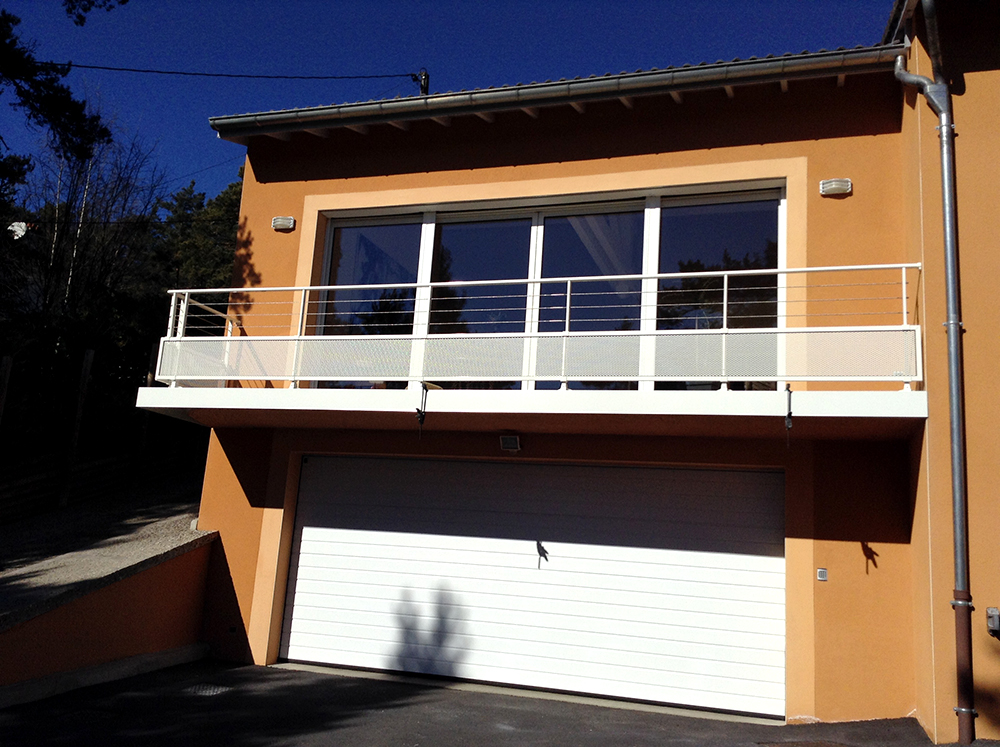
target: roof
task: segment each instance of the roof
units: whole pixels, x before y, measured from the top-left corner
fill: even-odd
[[[874,46],[734,60],[600,76],[381,100],[217,117],[208,120],[222,139],[245,144],[253,137],[263,135],[285,140],[294,132],[307,132],[322,136],[330,129],[347,128],[364,132],[369,126],[385,124],[405,129],[410,121],[431,119],[446,124],[451,117],[474,115],[491,122],[496,112],[521,110],[534,117],[539,108],[570,105],[581,111],[586,102],[619,99],[628,105],[633,97],[670,94],[679,103],[684,92],[723,89],[731,96],[736,87],[758,84],[892,71],[895,58],[906,50],[902,43],[891,43]]]

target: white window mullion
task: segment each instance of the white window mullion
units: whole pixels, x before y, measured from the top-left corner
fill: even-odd
[[[418,261],[417,278],[418,286],[416,290],[414,302],[413,339],[411,351],[409,376],[413,379],[420,380],[423,375],[423,367],[426,339],[429,329],[429,318],[431,295],[429,284],[431,280],[436,225],[435,213],[429,212],[423,215]]]
[[[539,326],[541,285],[537,282],[529,282],[526,289],[525,334],[523,364],[523,374],[526,378],[522,383],[522,391],[529,391],[534,389],[533,377],[536,369],[538,340],[536,336]],[[539,280],[541,276],[543,229],[543,218],[537,213],[532,216],[532,224],[529,250],[528,281]]]
[[[783,271],[787,270],[787,197],[783,194],[778,203],[777,248],[777,265],[778,273],[776,281],[777,311],[776,326],[780,329],[788,327],[787,318],[788,309],[787,298],[787,275]],[[778,376],[785,375],[787,363],[786,335],[779,332],[777,336],[776,365],[776,372]],[[785,381],[777,381],[777,389],[781,392],[785,387]]]
[[[640,327],[639,372],[641,376],[652,376],[655,372],[655,343],[658,281],[654,278],[642,279],[641,292]],[[661,210],[661,200],[659,196],[647,197],[644,214],[642,274],[647,276],[659,273],[659,253]],[[639,391],[653,391],[655,383],[651,380],[640,380],[638,387]]]

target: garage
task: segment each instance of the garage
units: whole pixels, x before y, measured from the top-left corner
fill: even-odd
[[[310,456],[303,459],[280,655],[289,660],[426,674],[729,711],[784,716],[785,626],[784,484],[782,473],[766,472]]]

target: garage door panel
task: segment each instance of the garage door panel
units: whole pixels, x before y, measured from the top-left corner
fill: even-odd
[[[501,512],[446,511],[431,519],[421,507],[399,509],[388,507],[385,517],[379,517],[378,524],[385,527],[384,531],[408,532],[418,535],[460,536],[465,531],[475,537],[493,536],[530,541],[543,540],[583,544],[597,544],[594,540],[603,539],[608,545],[626,541],[635,547],[668,547],[679,550],[721,552],[779,557],[783,551],[783,544],[754,539],[761,528],[748,521],[723,528],[693,521],[664,525],[654,522],[635,520],[608,520],[602,525],[600,536],[596,536],[592,517],[566,519],[555,516],[520,516],[513,518]],[[346,528],[371,529],[372,523],[343,513],[337,516]],[[379,507],[373,506],[364,508],[365,513]]]
[[[669,628],[661,637],[643,640],[639,636],[610,633],[589,636],[585,644],[572,642],[578,635],[557,630],[496,622],[475,624],[475,636],[455,635],[456,647],[506,654],[512,654],[509,643],[512,637],[518,637],[517,653],[534,652],[541,655],[577,660],[602,661],[620,663],[627,658],[648,663],[658,660],[674,662],[669,669],[693,672],[703,671],[717,675],[740,671],[743,678],[751,678],[750,671],[765,681],[778,682],[783,673],[784,651],[774,645],[776,636],[762,642],[771,646],[771,650],[720,644],[716,641],[700,643],[674,639]],[[398,653],[400,646],[398,627],[391,625],[365,625],[355,618],[336,621],[299,620],[293,625],[300,646],[307,642],[316,647],[338,648],[338,642],[344,639],[365,640],[377,644],[382,666],[392,668],[390,658]]]
[[[582,586],[528,586],[516,583],[491,582],[474,589],[466,600],[470,607],[530,611],[554,608],[558,611],[568,611],[574,605],[572,614],[586,614],[587,609],[594,615],[607,614],[609,605],[630,611],[631,620],[655,622],[660,620],[661,610],[698,612],[732,617],[734,600],[718,595],[706,598],[704,589],[692,584],[663,583],[654,591],[632,591],[614,590],[605,595],[602,590],[589,590]],[[382,609],[384,593],[382,589],[392,585],[318,580],[302,580],[297,581],[298,604],[305,609],[306,605],[347,607],[356,611],[374,611]],[[740,601],[738,608],[740,616],[784,621],[784,600],[764,601]],[[414,594],[430,594],[438,587],[406,585]],[[449,581],[455,585],[460,581],[453,578]],[[701,592],[689,596],[683,592]]]
[[[701,574],[695,569],[690,580],[665,579],[651,583],[652,576],[616,576],[610,573],[596,573],[547,571],[536,574],[535,568],[529,571],[491,567],[476,567],[471,564],[441,563],[430,561],[409,560],[403,566],[407,571],[391,570],[402,566],[397,563],[380,563],[374,568],[331,565],[327,567],[312,565],[301,569],[298,579],[302,589],[317,593],[325,593],[324,584],[336,583],[346,577],[358,577],[355,583],[392,587],[402,584],[420,589],[422,580],[430,578],[447,578],[459,583],[492,581],[491,588],[507,588],[528,596],[557,594],[559,599],[572,599],[585,592],[590,599],[596,593],[614,594],[620,592],[675,594],[710,600],[717,599],[734,602],[749,601],[784,603],[783,595],[774,589],[773,580],[769,588],[759,576],[751,578],[752,584],[738,585],[739,577],[720,582],[718,575]]]
[[[311,458],[303,466],[282,650],[285,657],[352,666],[426,672],[514,684],[779,715],[784,709],[784,628],[783,481],[777,474],[327,458]],[[537,540],[549,558],[539,559]]]
[[[515,649],[525,640],[545,640],[557,643],[573,640],[584,640],[591,646],[623,649],[634,644],[644,651],[655,652],[689,643],[716,646],[720,653],[740,660],[739,650],[783,652],[783,626],[781,621],[770,621],[755,628],[754,632],[732,631],[724,627],[720,616],[685,615],[679,619],[665,618],[655,622],[631,621],[624,631],[620,621],[606,618],[576,616],[569,624],[564,612],[534,612],[529,614],[499,609],[481,609],[465,617],[463,607],[449,623],[448,635],[473,635],[477,637],[501,637],[504,632],[512,637],[510,648]],[[432,623],[417,615],[404,615],[398,608],[391,613],[360,613],[354,610],[330,611],[322,615],[311,615],[296,620],[290,627],[291,632],[318,632],[365,621],[363,625],[387,631],[393,640],[402,641],[407,631],[418,631],[421,637],[433,636],[436,628]]]
[[[526,655],[496,654],[478,651],[476,661],[461,661],[464,651],[454,650],[448,654],[462,663],[454,667],[441,668],[441,659],[436,655],[428,656],[412,655],[406,659],[406,671],[423,671],[427,673],[445,673],[475,680],[498,680],[512,684],[559,690],[587,691],[595,679],[601,679],[607,695],[646,700],[651,691],[662,692],[672,702],[686,702],[690,705],[756,712],[772,712],[784,699],[784,686],[782,682],[767,683],[725,675],[713,676],[625,665],[609,665]],[[324,648],[313,648],[300,651],[303,656],[315,659],[334,653],[350,660],[349,666],[366,666],[362,659],[353,658],[350,651],[339,652]]]
[[[371,469],[367,474],[349,475],[335,465],[336,460],[314,458],[302,481],[303,506],[311,505],[314,495],[321,511],[326,504],[321,497],[332,485],[338,486],[337,528],[385,532],[555,541],[592,545],[652,547],[783,556],[783,505],[775,505],[771,491],[777,477],[771,473],[721,473],[675,470],[669,488],[664,487],[661,470],[603,467],[555,467],[547,465],[489,464],[490,480],[482,480],[483,463],[412,460],[383,460],[393,469]],[[538,500],[538,487],[552,482],[553,470],[561,477],[544,502]],[[669,499],[671,516],[663,517],[655,505]],[[747,528],[758,530],[751,541],[740,540]],[[594,488],[601,485],[615,486],[611,494]],[[735,489],[743,500],[735,503],[729,498]],[[613,500],[623,495],[629,496],[629,501]]]
[[[783,685],[766,692],[755,686],[740,692],[721,695],[713,691],[701,691],[674,686],[668,682],[658,684],[656,688],[661,702],[684,703],[691,706],[754,713],[776,713],[783,709],[784,693]],[[575,692],[593,692],[589,677],[563,673],[551,673],[546,676],[544,685],[538,684],[541,673],[534,670],[519,670],[501,664],[483,673],[470,669],[462,674],[464,678],[503,682],[508,684]],[[370,667],[355,650],[301,647],[296,650],[296,658],[305,661],[325,661],[335,657],[341,665],[362,668]],[[606,679],[603,695],[638,700],[649,700],[650,686],[646,684]],[[439,663],[435,658],[426,658],[423,672],[432,674]]]
[[[466,593],[454,586],[448,590],[459,598],[463,610],[482,610],[482,616],[491,615],[490,620],[503,613],[517,614],[523,617],[548,614],[561,618],[576,616],[582,619],[605,619],[618,620],[621,615],[630,623],[655,625],[674,624],[709,628],[715,630],[751,629],[756,631],[781,632],[784,628],[783,606],[750,603],[745,605],[723,604],[707,599],[705,605],[699,606],[698,599],[687,599],[668,596],[657,606],[647,603],[655,600],[643,599],[644,605],[629,605],[619,601],[546,599],[541,597],[518,597],[507,594],[476,592]],[[311,595],[301,589],[296,603],[301,606],[301,614],[308,615],[310,609],[344,609],[356,614],[382,614],[387,612],[383,599],[396,590],[387,588],[366,587],[351,589],[352,595],[321,594]],[[430,596],[432,589],[411,589],[410,593]],[[390,605],[395,611],[402,607],[398,601]]]
[[[740,695],[752,682],[757,694],[765,693],[771,698],[783,691],[783,672],[781,668],[729,664],[708,660],[696,661],[679,657],[645,656],[632,652],[608,651],[565,645],[532,644],[528,642],[516,652],[492,649],[488,640],[474,647],[458,645],[427,653],[417,650],[403,652],[387,649],[380,658],[379,667],[398,670],[418,660],[431,664],[449,660],[454,675],[476,679],[486,679],[482,675],[493,669],[508,669],[546,680],[568,671],[575,677],[586,679],[601,678],[651,687],[666,683],[673,687],[710,691],[726,695]],[[336,651],[336,641],[327,637],[303,634],[303,645],[319,650]],[[342,635],[341,640],[364,640],[375,647],[386,644],[379,640],[362,637],[352,639]]]
[[[535,570],[537,557],[534,542],[540,539],[550,554],[551,563],[560,558],[615,562],[620,558],[620,550],[615,547],[552,542],[543,536],[526,540],[512,540],[489,537],[471,537],[421,534],[412,532],[386,532],[355,530],[332,530],[327,527],[305,527],[302,532],[302,541],[313,544],[324,563],[329,558],[372,559],[393,558],[405,560],[425,554],[429,550],[436,550],[435,557],[454,557],[464,563],[479,557],[488,559],[484,564],[509,565],[526,561]],[[774,562],[770,557],[746,554],[735,560],[724,554],[690,551],[682,551],[677,564],[683,568],[690,567],[714,568],[732,570],[774,572]],[[660,555],[655,555],[655,562],[658,567],[669,565]],[[551,551],[557,544],[559,548],[558,555]]]
[[[754,556],[739,556],[725,565],[718,563],[706,567],[699,563],[698,554],[679,551],[637,551],[629,553],[629,559],[586,556],[587,547],[544,541],[543,545],[548,557],[539,565],[535,541],[494,541],[495,551],[407,547],[388,549],[383,557],[378,555],[379,548],[362,548],[346,543],[334,543],[303,539],[309,546],[309,557],[298,564],[303,568],[349,569],[395,571],[404,563],[431,563],[439,565],[438,572],[465,565],[474,570],[493,569],[511,573],[523,571],[541,576],[557,573],[581,573],[587,576],[600,575],[652,578],[690,578],[690,573],[697,572],[700,579],[710,582],[724,574],[741,585],[772,587],[776,564],[758,564],[755,569],[740,561],[751,560]],[[500,542],[511,548],[503,552]]]

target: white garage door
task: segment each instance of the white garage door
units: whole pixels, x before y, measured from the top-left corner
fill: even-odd
[[[304,459],[282,642],[283,658],[358,667],[415,672],[750,713],[784,716],[784,477],[778,473],[567,466],[322,457]]]

